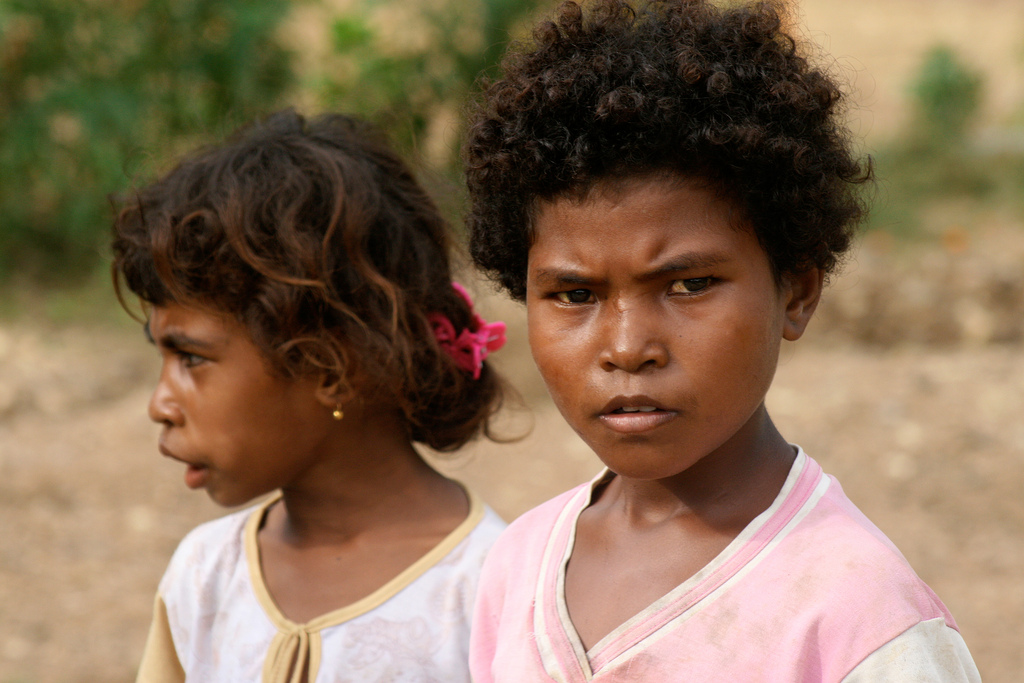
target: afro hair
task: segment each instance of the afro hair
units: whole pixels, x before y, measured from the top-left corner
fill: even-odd
[[[571,1],[561,5],[554,19],[536,25],[532,43],[512,47],[503,60],[499,77],[485,86],[470,116],[470,127],[464,150],[470,205],[467,220],[473,261],[518,300],[525,298],[528,253],[532,240],[531,216],[539,201],[570,195],[582,196],[598,182],[666,172],[707,182],[741,208],[767,254],[776,276],[817,267],[828,273],[836,268],[866,210],[858,187],[872,178],[871,161],[856,158],[842,115],[843,94],[836,79],[810,61],[806,50],[787,30],[781,8],[773,2],[720,6],[706,0],[652,0],[641,5],[618,0],[596,0],[583,6]]]

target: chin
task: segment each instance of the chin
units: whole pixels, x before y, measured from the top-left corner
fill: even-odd
[[[261,486],[258,490],[226,490],[222,488],[212,487],[208,487],[206,490],[208,496],[215,503],[223,507],[232,508],[243,506],[274,492],[277,488],[272,488],[264,490]]]
[[[611,471],[620,476],[631,479],[648,481],[669,478],[684,472],[698,462],[701,458],[682,458],[672,455],[663,447],[649,447],[631,448],[627,446],[617,445],[615,456],[607,457],[601,453],[609,451],[594,449],[596,454]]]
[[[678,467],[659,467],[655,466],[645,467],[643,465],[627,464],[622,467],[615,467],[608,465],[609,469],[621,477],[635,481],[655,481],[668,479],[685,472],[685,468],[680,470]]]
[[[242,505],[252,499],[252,497],[245,498],[215,489],[208,488],[206,492],[211,501],[220,506],[230,508]]]

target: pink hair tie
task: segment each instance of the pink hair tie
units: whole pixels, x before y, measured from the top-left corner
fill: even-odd
[[[473,316],[472,324],[477,330],[464,329],[456,335],[455,327],[446,316],[440,313],[431,313],[427,316],[439,345],[454,361],[457,366],[464,371],[472,374],[473,379],[479,379],[483,362],[489,353],[499,350],[506,343],[506,323],[499,321],[488,323],[474,311],[473,301],[464,287],[458,283],[452,281],[452,287],[467,303]]]

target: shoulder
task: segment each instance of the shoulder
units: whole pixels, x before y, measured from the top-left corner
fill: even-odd
[[[589,482],[573,488],[525,512],[511,523],[498,539],[491,551],[485,564],[484,573],[490,582],[501,581],[500,577],[511,571],[518,572],[523,579],[525,575],[519,569],[537,566],[560,520],[575,507],[578,497],[585,495],[585,490],[591,486]]]
[[[489,548],[500,536],[504,532],[508,525],[495,511],[485,504],[482,504],[482,512],[478,520],[467,537],[467,541],[479,545],[485,545]]]
[[[544,566],[544,556],[556,541],[557,531],[565,527],[560,521],[572,517],[571,512],[582,505],[590,482],[576,487],[526,512],[511,523],[495,544],[484,564],[481,574],[475,609],[470,649],[472,660],[489,660],[483,667],[490,668],[488,651],[493,655],[499,631],[529,622],[528,614],[532,609],[533,588]]]
[[[928,586],[923,582],[893,543],[850,501],[835,478],[824,474],[819,487],[819,495],[809,500],[797,516],[777,537],[778,547],[771,561],[795,580],[788,583],[796,599],[803,598],[822,609],[834,609],[841,603],[845,619],[855,618],[860,613],[868,614],[889,613],[894,619],[898,613],[909,619],[913,615],[926,619],[943,616],[953,626],[952,617]],[[911,624],[905,623],[900,631]]]
[[[229,568],[233,568],[245,563],[245,527],[251,517],[264,507],[262,503],[204,523],[189,532],[179,544],[160,583],[160,593],[166,600],[173,602],[183,592],[198,590],[204,585],[231,572]]]
[[[908,603],[909,608],[919,612],[926,618],[942,616],[952,624],[952,618],[932,591],[920,578],[892,541],[855,506],[844,493],[838,481],[830,477],[828,490],[815,508],[811,510],[798,532],[807,536],[804,550],[814,558],[805,569],[819,575],[828,575],[834,584],[842,583],[848,598],[863,594],[865,600]],[[850,583],[852,577],[863,578],[862,582]]]
[[[470,512],[465,522],[437,549],[445,558],[438,563],[451,568],[458,568],[471,573],[477,573],[494,544],[508,526],[490,507],[485,504],[474,494],[470,493]]]
[[[862,661],[843,679],[842,683],[883,683],[894,680],[909,681],[927,681],[933,683],[981,683],[980,675],[964,641],[958,632],[947,625],[942,619],[937,618],[916,624],[873,652]]]
[[[525,545],[546,544],[548,534],[554,529],[560,518],[577,496],[581,494],[590,486],[589,482],[577,486],[552,498],[545,502],[527,511],[514,520],[498,541],[498,545],[504,548],[509,547],[516,548]]]
[[[882,598],[889,600],[919,599],[920,607],[927,618],[948,614],[889,538],[857,508],[846,495],[837,479],[822,472],[820,466],[808,456],[798,483],[781,503],[777,501],[763,528],[772,530],[767,536],[762,533],[760,538],[769,552],[759,555],[770,566],[794,579],[784,583],[785,589],[804,594],[820,605],[823,597],[852,599],[857,595],[871,596],[872,601]]]
[[[827,477],[822,480],[822,494],[805,507],[800,517],[780,534],[777,547],[766,564],[767,573],[781,581],[768,591],[780,591],[775,597],[777,604],[787,605],[794,636],[806,645],[811,633],[816,654],[825,668],[841,678],[889,643],[904,642],[900,647],[908,661],[935,661],[934,648],[923,646],[920,638],[899,641],[903,634],[917,633],[922,624],[932,624],[925,633],[960,639],[954,619],[940,599],[918,575],[896,547],[848,498],[835,478]],[[926,680],[945,681],[945,678],[922,678]]]
[[[160,584],[158,600],[162,601],[166,612],[167,628],[182,667],[188,674],[188,679],[221,680],[225,672],[254,665],[237,653],[264,650],[276,630],[263,609],[252,578],[253,568],[258,566],[258,556],[255,546],[256,528],[272,498],[258,504],[229,514],[196,527],[180,543]],[[250,679],[240,674],[232,680]]]
[[[908,659],[928,661],[935,657],[935,650],[922,646],[920,639],[897,640],[903,633],[913,633],[927,622],[944,637],[959,639],[954,620],[942,602],[918,575],[891,541],[849,500],[836,479],[823,474],[817,464],[808,459],[806,467],[795,474],[793,488],[785,489],[760,526],[728,559],[733,575],[697,622],[717,634],[717,624],[732,617],[731,635],[748,641],[747,658],[773,658],[787,673],[787,680],[842,680],[876,652],[890,643],[903,642]],[[750,663],[741,656],[736,661]]]

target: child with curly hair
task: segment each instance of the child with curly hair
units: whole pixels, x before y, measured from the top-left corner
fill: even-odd
[[[870,163],[855,159],[841,116],[842,91],[787,31],[777,4],[666,0],[634,5],[618,0],[596,0],[585,8],[570,1],[534,30],[535,43],[511,51],[473,113],[466,148],[471,253],[479,266],[526,307],[531,351],[558,410],[607,467],[599,476],[521,516],[501,537],[484,564],[471,639],[471,670],[475,682],[613,681],[978,681],[978,672],[950,613],[890,542],[846,497],[837,481],[777,431],[764,406],[782,341],[800,338],[864,211],[857,189],[872,178]]]
[[[138,681],[258,681],[468,681],[469,622],[478,574],[485,554],[505,524],[474,495],[429,467],[412,444],[417,441],[440,451],[454,451],[487,427],[502,398],[502,384],[484,358],[504,342],[504,324],[485,322],[474,313],[467,292],[451,282],[447,225],[414,177],[369,125],[337,114],[311,120],[285,110],[237,133],[229,142],[190,155],[164,177],[125,200],[115,223],[113,270],[122,304],[126,288],[146,302],[146,332],[163,359],[148,415],[162,427],[158,450],[186,466],[185,483],[225,506],[238,506],[270,493],[262,502],[196,528],[180,543],[161,582]]]

